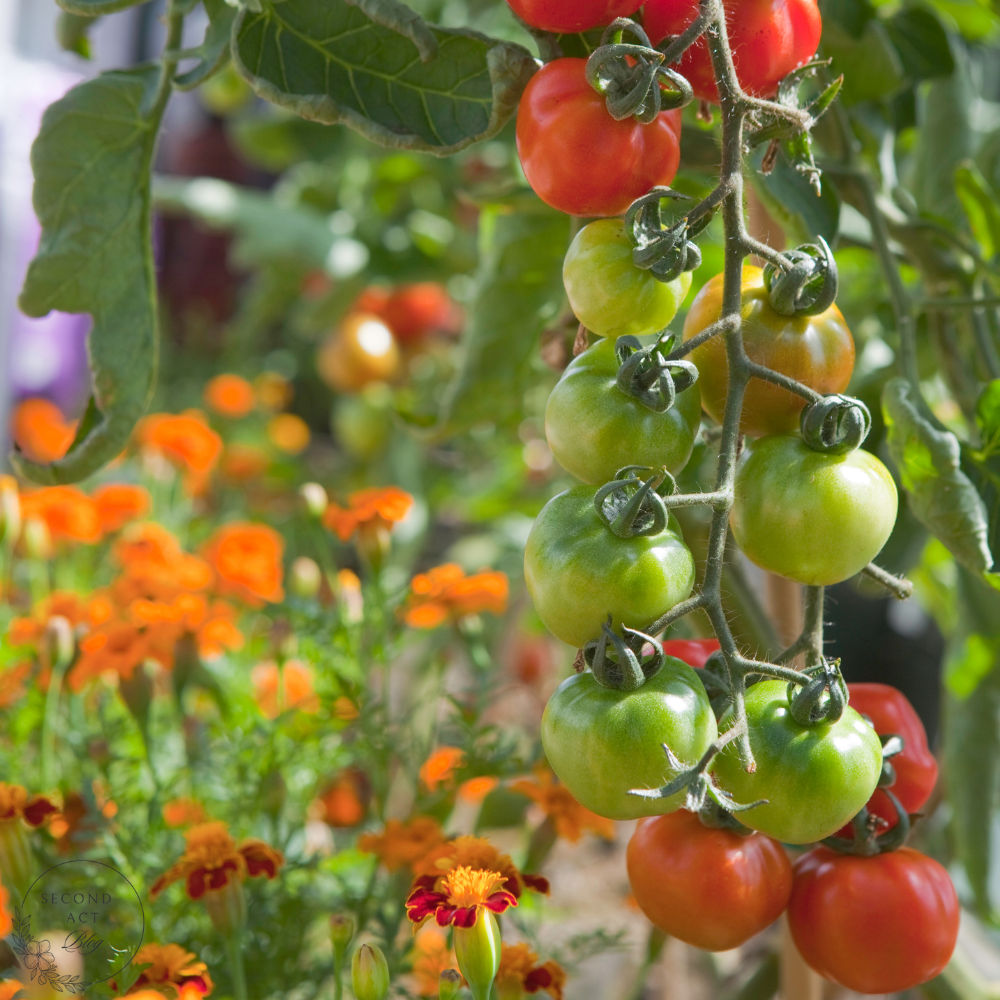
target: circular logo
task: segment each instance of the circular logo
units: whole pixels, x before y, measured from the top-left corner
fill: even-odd
[[[73,860],[51,867],[34,881],[19,905],[15,905],[13,933],[10,940],[22,971],[32,981],[58,992],[81,993],[93,984],[114,978],[133,960],[142,942],[146,921],[140,898],[130,881],[120,872],[102,861]]]

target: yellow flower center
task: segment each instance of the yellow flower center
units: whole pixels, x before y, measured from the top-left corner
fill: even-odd
[[[506,880],[497,872],[473,869],[468,867],[456,867],[445,876],[442,883],[442,891],[446,893],[450,905],[464,908],[482,905],[492,893],[499,889]]]

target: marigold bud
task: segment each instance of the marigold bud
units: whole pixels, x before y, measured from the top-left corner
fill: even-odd
[[[310,482],[302,485],[299,489],[299,493],[303,500],[309,513],[316,518],[321,518],[329,503],[327,492],[320,483]]]
[[[355,951],[352,962],[352,985],[357,1000],[384,1000],[389,991],[390,981],[388,966],[382,950],[377,945],[363,944]]]
[[[13,477],[3,474],[0,478],[0,539],[7,548],[13,548],[21,534],[21,510],[19,494],[17,483]]]
[[[293,561],[290,571],[289,583],[291,591],[299,597],[308,598],[315,597],[319,592],[322,582],[322,572],[318,564],[312,559],[302,555]]]
[[[448,969],[441,972],[439,980],[439,1000],[455,1000],[459,993],[463,981],[461,973],[454,969]]]
[[[499,967],[501,952],[501,935],[496,918],[490,910],[482,909],[477,915],[475,924],[470,928],[454,927],[454,946],[459,967],[469,985],[474,1000],[489,1000],[492,985]]]
[[[330,931],[335,961],[338,968],[342,965],[349,946],[354,936],[356,927],[354,918],[347,914],[332,914],[330,918]]]
[[[53,554],[52,538],[47,524],[42,520],[35,518],[28,518],[23,527],[23,537],[28,557],[32,559],[43,560],[51,559]]]

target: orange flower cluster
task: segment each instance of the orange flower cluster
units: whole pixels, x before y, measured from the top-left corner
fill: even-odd
[[[520,779],[511,783],[511,789],[519,792],[538,804],[554,824],[558,836],[575,843],[581,839],[584,831],[588,830],[608,840],[614,839],[614,821],[593,813],[578,802],[564,785],[558,782],[553,773],[547,768],[537,770],[535,777]]]
[[[169,827],[176,828],[201,824],[209,821],[203,805],[197,800],[182,798],[165,803],[162,811],[165,824]]]
[[[445,844],[446,840],[442,829],[437,820],[427,816],[415,816],[405,822],[389,820],[381,834],[365,833],[358,839],[358,850],[376,855],[387,870],[392,873],[405,867],[412,868],[433,849]]]
[[[14,704],[25,695],[25,684],[32,670],[32,664],[28,661],[23,661],[0,672],[0,708],[5,708]]]
[[[539,956],[525,943],[508,944],[503,942],[500,961],[495,981],[495,990],[499,1000],[504,1000],[508,997],[522,997],[524,993],[537,993],[543,990],[556,1000],[563,1000],[563,990],[566,980],[566,973],[560,964],[552,960],[539,964]]]
[[[359,825],[366,817],[371,796],[371,788],[367,775],[358,768],[349,767],[340,771],[324,789],[317,800],[319,818],[328,825],[335,828],[349,828]]]
[[[206,892],[222,890],[234,880],[241,882],[247,878],[265,877],[273,880],[284,863],[283,854],[264,842],[254,839],[245,840],[238,847],[224,822],[215,821],[194,826],[185,833],[186,849],[179,861],[155,881],[150,891],[150,898],[154,899],[170,884],[183,880],[188,897],[194,901],[203,898]]]
[[[465,760],[465,753],[459,748],[451,746],[442,746],[433,751],[419,769],[419,777],[428,790],[432,792],[436,791],[439,787],[450,783],[454,777],[455,771],[463,765]]]
[[[15,408],[11,420],[11,438],[24,455],[31,460],[42,463],[49,463],[64,456],[72,443],[76,432],[76,422],[66,420],[58,406],[45,398],[33,397],[21,401]]]
[[[213,991],[214,985],[205,963],[196,960],[196,956],[175,944],[144,944],[133,958],[137,965],[148,964],[128,992],[132,995],[144,989],[154,989],[167,997],[180,997],[186,988],[194,987],[197,996],[207,996]]]
[[[9,903],[9,895],[5,887],[0,882],[0,940],[12,932],[12,921],[11,916],[7,908]]]
[[[300,661],[292,659],[286,661],[282,668],[272,661],[256,665],[251,672],[251,679],[254,686],[254,698],[264,715],[273,720],[285,711],[297,710],[313,714],[319,711],[320,703],[314,689],[313,673],[310,667]]]
[[[485,571],[467,577],[461,567],[455,564],[446,564],[432,569],[428,573],[415,576],[411,583],[411,594],[404,611],[404,620],[410,627],[425,629],[435,628],[446,622],[487,611],[499,615],[505,613],[509,592],[507,575],[498,571]]]
[[[192,494],[202,493],[207,484],[208,476],[219,460],[223,448],[222,439],[208,424],[203,415],[197,411],[190,411],[180,414],[152,414],[144,418],[136,428],[135,439],[143,449],[163,457],[184,473],[185,488]]]
[[[215,572],[218,592],[239,598],[252,607],[260,607],[266,602],[279,602],[284,599],[282,558],[284,549],[284,540],[276,531],[266,525],[238,522],[226,525],[217,530],[209,540],[203,551]]]
[[[413,976],[417,994],[421,996],[437,997],[439,993],[440,974],[444,971],[457,968],[457,960],[454,950],[449,947],[444,933],[433,924],[428,924],[419,930],[415,937],[413,950],[411,954]]]
[[[25,523],[35,521],[43,524],[52,542],[79,542],[94,545],[106,535],[119,531],[129,522],[145,515],[151,506],[148,492],[141,486],[117,483],[98,487],[90,497],[77,487],[62,486],[48,487],[24,493],[20,499],[22,517]]]
[[[359,529],[370,530],[389,530],[392,524],[403,520],[412,506],[414,497],[397,487],[369,488],[352,494],[349,498],[347,508],[330,501],[322,517],[324,526],[338,535],[346,543]]]
[[[256,406],[256,395],[253,387],[248,381],[234,374],[221,374],[209,380],[203,391],[203,398],[209,408],[221,416],[231,419],[239,419],[248,415]]]

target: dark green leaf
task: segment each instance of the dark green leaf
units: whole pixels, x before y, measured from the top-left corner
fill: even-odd
[[[983,256],[988,260],[1000,251],[1000,206],[996,195],[973,162],[968,161],[958,166],[955,172],[955,188],[973,235],[981,247]]]
[[[874,6],[867,0],[821,0],[820,7],[822,15],[824,30],[828,31],[833,25],[841,28],[856,39],[861,39],[866,23],[876,16]]]
[[[548,322],[554,320],[563,300],[562,263],[570,238],[569,220],[536,200],[524,199],[516,208],[507,204],[487,207],[480,219],[481,261],[477,290],[464,336],[464,352],[460,371],[446,398],[442,418],[448,429],[465,429],[479,422],[500,422],[517,413],[537,355],[540,334]]]
[[[147,0],[55,0],[63,10],[72,13],[91,17],[117,12],[147,2]]]
[[[844,83],[841,94],[845,104],[851,105],[861,101],[887,97],[896,91],[905,83],[906,77],[902,62],[883,22],[876,17],[865,21],[860,37],[855,37],[845,28],[834,22],[824,25],[821,53],[832,60],[831,73],[835,75],[844,74]]]
[[[57,23],[56,34],[58,43],[63,50],[75,53],[85,59],[91,59],[91,50],[89,32],[96,20],[94,16],[74,14],[64,11],[60,13]]]
[[[236,9],[224,0],[202,0],[209,22],[202,45],[196,51],[198,61],[197,65],[175,77],[175,87],[180,90],[189,90],[198,86],[224,67],[229,58],[229,50],[232,28],[237,13]]]
[[[404,6],[388,0],[369,0],[361,7],[339,0],[264,0],[261,13],[240,12],[234,30],[234,54],[237,65],[259,95],[306,118],[330,124],[345,123],[380,144],[446,155],[482,139],[495,135],[512,116],[521,92],[537,66],[529,52],[517,45],[488,38],[470,30],[429,27]]]
[[[973,483],[960,467],[961,450],[958,440],[951,432],[935,427],[923,413],[910,385],[904,379],[896,378],[886,383],[882,397],[882,406],[887,432],[887,445],[909,499],[911,511],[929,531],[942,541],[959,562],[978,575],[986,575],[994,563],[988,544],[987,510]]]
[[[992,381],[985,387],[977,401],[976,410],[976,421],[980,431],[984,451],[1000,451],[1000,379]]]
[[[346,136],[343,132],[316,122],[311,122],[277,109],[272,109],[275,114],[264,116],[240,117],[228,122],[228,132],[236,143],[240,153],[252,163],[277,174],[302,160],[323,160],[343,149]]]
[[[931,10],[923,7],[907,7],[886,22],[886,30],[898,54],[905,74],[913,81],[951,75],[955,65],[946,31],[939,20]]]
[[[792,166],[783,155],[779,155],[770,174],[760,174],[760,167],[767,148],[761,146],[750,156],[754,170],[752,181],[755,190],[770,213],[784,228],[791,243],[798,244],[812,241],[820,235],[829,243],[835,243],[839,227],[840,199],[834,184],[821,180],[821,197],[817,196],[807,177]]]
[[[46,110],[32,153],[35,209],[43,228],[37,256],[30,265],[19,305],[28,316],[43,316],[51,310],[91,314],[94,324],[88,340],[94,399],[101,418],[82,439],[75,442],[66,456],[49,465],[39,465],[16,455],[16,464],[27,477],[46,484],[79,481],[116,456],[125,445],[134,424],[145,411],[155,378],[157,351],[156,290],[150,236],[149,176],[163,102],[154,105],[160,72],[156,66],[105,74],[79,85]]]

